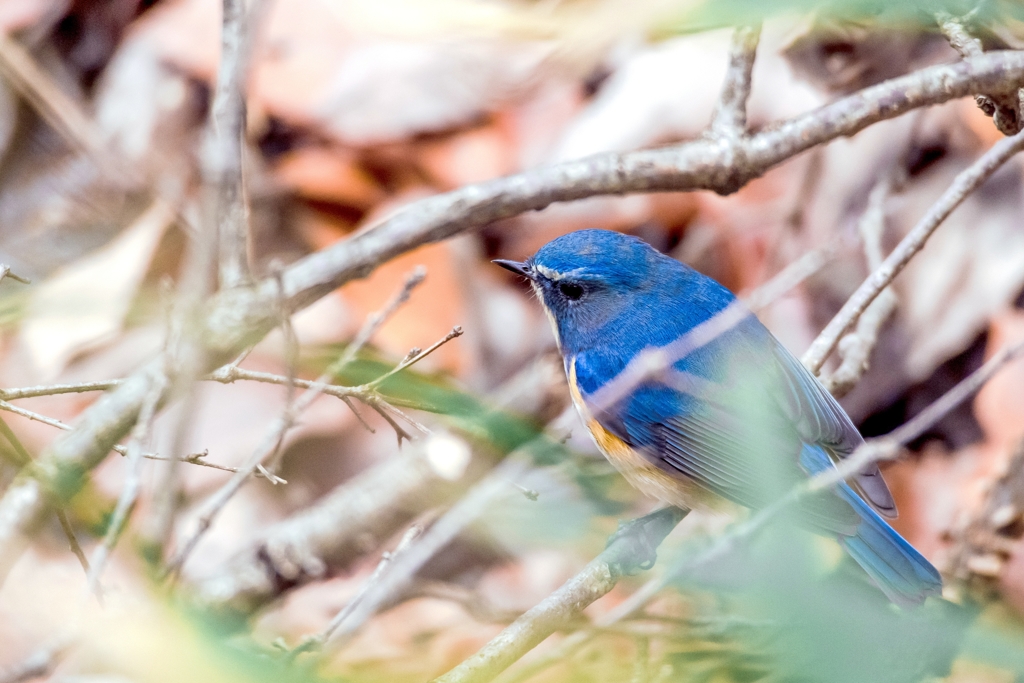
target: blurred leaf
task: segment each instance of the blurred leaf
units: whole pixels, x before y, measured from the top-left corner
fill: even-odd
[[[921,28],[932,31],[935,25],[934,15],[938,12],[947,12],[955,16],[961,16],[978,7],[979,12],[974,21],[997,21],[1007,13],[1014,15],[1020,12],[1020,7],[1011,2],[1001,4],[991,3],[972,3],[961,0],[837,0],[706,0],[695,7],[687,7],[676,16],[659,27],[661,35],[695,32],[747,23],[786,14],[814,15],[837,20],[867,22],[886,27]]]

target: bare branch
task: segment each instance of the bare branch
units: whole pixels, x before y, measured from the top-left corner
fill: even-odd
[[[145,459],[168,462],[182,462],[223,471],[238,473],[240,468],[216,464],[205,460],[208,455],[208,451],[204,451],[177,458],[166,457],[152,453],[144,452],[139,456]],[[46,416],[36,412],[21,408],[0,400],[0,409],[43,424],[68,432],[73,431],[75,428],[57,419]],[[116,444],[109,449],[123,456],[128,456],[128,448],[122,445]],[[264,476],[258,472],[255,476]]]
[[[1024,148],[1024,132],[1014,136],[1000,140],[976,161],[958,175],[950,186],[886,259],[880,268],[876,269],[861,285],[847,301],[814,341],[801,359],[805,366],[817,374],[841,337],[852,328],[860,316],[876,297],[883,291],[922,248],[935,229],[975,190],[979,187],[1009,159]]]
[[[852,389],[867,370],[871,354],[876,344],[882,327],[896,309],[898,299],[890,284],[883,290],[861,315],[854,330],[842,338],[838,345],[839,354],[842,359],[840,366],[830,375],[822,379],[822,385],[837,398],[842,397]],[[885,204],[895,180],[891,172],[876,183],[869,196],[867,207],[858,224],[869,268],[872,272],[881,267],[883,260],[882,241],[885,229]]]
[[[143,457],[143,445],[149,436],[168,378],[158,378],[142,407],[138,420],[134,428],[126,450],[129,470],[102,542],[93,553],[91,567],[88,573],[88,587],[90,591],[100,595],[100,578],[111,553],[124,528],[130,512],[137,500],[141,482],[141,468]]]
[[[203,152],[203,173],[208,210],[212,210],[211,220],[207,225],[216,226],[219,236],[218,243],[220,284],[223,289],[251,284],[249,260],[249,214],[244,175],[244,157],[246,126],[245,88],[253,43],[265,1],[256,0],[247,11],[243,0],[222,0],[221,57]]]
[[[471,459],[463,476],[450,480],[443,477],[433,465],[424,447],[420,446],[401,458],[391,459],[358,475],[306,509],[266,530],[260,539],[236,558],[219,574],[198,585],[197,590],[202,602],[216,609],[240,615],[250,614],[291,587],[324,577],[328,570],[342,568],[408,525],[421,510],[448,503],[483,475],[491,464],[484,456],[476,455]]]
[[[20,683],[48,676],[71,645],[70,639],[65,638],[58,638],[52,643],[37,650],[13,668],[0,672],[0,683]]]
[[[747,114],[746,109],[751,87],[751,77],[761,30],[761,24],[737,27],[733,34],[730,49],[729,62],[719,101],[713,116],[710,132],[713,137],[743,137],[747,132]]]
[[[433,683],[483,683],[492,679],[553,633],[573,623],[591,603],[611,591],[619,579],[616,568],[630,561],[634,548],[619,536],[606,549],[561,587],[515,621],[474,655],[447,673],[435,679]],[[665,515],[652,521],[657,527],[651,534],[653,545],[658,545],[689,512],[676,508],[665,508]]]
[[[394,551],[383,553],[380,560],[374,570],[356,593],[320,633],[305,639],[289,653],[288,658],[292,660],[302,653],[319,651],[330,638],[336,630],[350,615],[375,585],[379,583],[382,577],[394,559],[402,554],[423,531],[422,525],[414,524],[406,532],[400,540]]]
[[[602,154],[471,186],[420,201],[379,224],[333,246],[294,263],[281,274],[286,296],[294,309],[303,307],[352,278],[363,276],[380,263],[424,243],[438,241],[467,230],[528,211],[541,209],[551,204],[605,194],[705,189],[728,194],[789,158],[818,145],[857,132],[878,121],[893,118],[912,110],[970,94],[978,89],[1004,88],[1024,81],[1024,52],[993,52],[954,64],[935,66],[879,84],[738,141],[700,140],[664,148],[635,152]]]
[[[338,373],[355,358],[361,348],[385,322],[408,300],[412,290],[422,282],[425,276],[425,269],[417,267],[407,278],[399,292],[391,299],[381,311],[371,314],[355,338],[318,379],[312,383],[298,399],[286,406],[282,414],[268,429],[262,442],[234,476],[207,500],[198,519],[196,530],[183,542],[177,552],[167,564],[166,573],[168,577],[176,576],[192,551],[224,507],[258,469],[267,477],[272,476],[261,466],[278,453],[286,432],[294,426],[298,417],[327,389],[329,380]],[[294,386],[294,380],[288,377],[286,386]],[[404,432],[392,422],[401,437]],[[370,407],[377,407],[373,402]]]
[[[756,312],[766,307],[819,271],[836,256],[838,250],[836,245],[830,245],[825,247],[814,249],[805,253],[798,259],[785,267],[769,280],[758,287],[742,299],[750,310]]]
[[[84,571],[89,574],[89,563],[75,535],[74,530],[63,508],[57,506],[55,513],[59,523],[69,543],[69,547],[78,560]],[[24,466],[32,462],[33,458],[17,436],[5,421],[0,418],[0,430],[18,456],[20,466]]]
[[[588,405],[596,413],[615,405],[638,386],[650,378],[663,377],[673,372],[675,363],[711,342],[751,317],[752,313],[742,301],[736,300],[705,321],[693,327],[673,342],[661,347],[650,347],[640,352],[610,381],[601,386],[588,401]],[[676,371],[675,375],[688,377],[704,385],[712,384],[702,378]]]
[[[8,401],[26,398],[74,393],[82,393],[96,391],[106,391],[121,384],[124,380],[108,380],[102,381],[67,384],[59,384],[7,389],[0,389],[0,400]]]
[[[422,266],[417,266],[407,275],[402,288],[385,306],[381,311],[369,315],[358,333],[335,364],[336,372],[353,361],[358,353],[387,320],[403,305],[408,301],[412,291],[424,281],[427,273],[426,268]]]
[[[329,570],[343,570],[353,561],[406,527],[425,510],[450,505],[493,468],[497,455],[484,448],[473,448],[467,461],[456,471],[438,466],[437,454],[451,449],[450,436],[440,434],[414,443],[412,449],[400,458],[390,459],[358,475],[298,514],[275,525],[227,566],[223,573],[205,581],[196,588],[201,601],[215,608],[237,614],[249,614],[290,588],[320,578]],[[547,404],[548,390],[561,374],[561,369],[551,362],[542,361],[528,367],[503,386],[494,396],[496,403],[521,414],[539,417]]]
[[[980,109],[987,115],[991,117],[998,130],[1006,135],[1013,135],[1021,131],[1024,124],[1021,119],[1020,102],[1020,89],[1015,87],[1003,92],[995,92],[991,94],[978,94],[975,98]],[[936,16],[940,29],[954,49],[964,58],[980,56],[984,52],[982,42],[970,34],[961,18],[956,18],[945,12],[939,12]]]
[[[405,551],[387,574],[369,588],[358,604],[334,628],[332,647],[339,647],[348,641],[367,620],[408,586],[416,572],[432,557],[482,514],[493,501],[507,491],[507,483],[524,473],[528,466],[528,460],[514,452],[479,482],[441,517],[430,528],[418,541]]]
[[[752,537],[783,511],[814,492],[825,490],[862,471],[865,466],[898,455],[901,446],[916,438],[956,406],[976,392],[1009,361],[1024,353],[1024,342],[1002,350],[977,371],[961,382],[916,417],[888,435],[862,444],[851,456],[841,461],[832,469],[817,475],[792,489],[787,495],[759,511],[718,538],[707,550],[685,561],[652,580],[601,618],[596,625],[605,628],[638,613],[648,601],[671,582],[728,553],[744,540]],[[522,680],[570,653],[593,637],[591,632],[580,632],[568,637],[552,652],[517,675],[502,677],[501,683],[511,683]],[[513,648],[517,659],[538,643],[528,636],[521,636],[511,645],[503,642],[504,632],[482,649],[481,654],[493,646],[501,652]],[[496,672],[486,669],[488,678],[476,678],[471,668],[467,667],[461,677],[436,679],[448,683],[491,679]],[[479,657],[479,653],[451,673]],[[598,586],[602,585],[599,579],[591,579]],[[504,663],[503,669],[511,664],[512,660]]]

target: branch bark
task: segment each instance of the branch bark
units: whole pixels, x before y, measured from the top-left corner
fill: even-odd
[[[251,284],[249,261],[249,214],[244,175],[244,154],[247,116],[246,112],[245,85],[254,37],[264,1],[258,0],[247,12],[244,0],[222,0],[221,57],[202,157],[207,209],[211,216],[206,225],[216,226],[218,234],[219,281],[223,289]]]
[[[728,66],[719,101],[711,125],[711,135],[717,137],[743,137],[747,132],[747,102],[751,88],[751,77],[761,30],[760,23],[752,26],[743,26],[736,28],[732,37]]]
[[[1020,103],[1020,88],[1013,88],[1007,91],[976,95],[975,99],[980,109],[987,115],[993,118],[993,122],[999,131],[1006,135],[1013,135],[1021,131],[1024,123],[1021,118]],[[936,16],[940,29],[950,44],[963,58],[975,57],[984,53],[982,42],[970,34],[963,20],[952,16],[944,12],[940,12]]]

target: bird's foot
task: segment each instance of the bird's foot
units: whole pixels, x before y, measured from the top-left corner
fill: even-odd
[[[666,536],[686,515],[689,511],[676,507],[666,507],[639,518],[620,522],[617,531],[610,536],[606,545],[605,554],[609,555],[608,567],[614,575],[633,575],[653,567],[657,559],[657,548]]]

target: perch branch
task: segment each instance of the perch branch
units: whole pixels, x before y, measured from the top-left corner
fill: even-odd
[[[612,590],[620,577],[615,569],[631,561],[634,548],[619,536],[605,550],[562,586],[506,628],[479,651],[447,673],[435,679],[433,683],[482,683],[490,681],[553,633],[574,623],[589,605]],[[655,548],[689,512],[676,508],[666,508],[667,515],[654,521],[659,526],[650,537]]]

